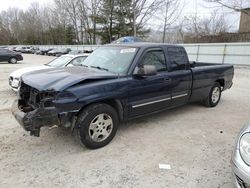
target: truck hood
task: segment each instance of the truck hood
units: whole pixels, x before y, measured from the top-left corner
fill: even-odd
[[[69,67],[65,68],[58,68],[35,71],[24,75],[22,76],[22,80],[24,83],[41,91],[50,90],[61,91],[69,87],[85,80],[94,80],[118,78],[118,74],[116,74],[109,72],[97,70],[89,68],[77,67]]]
[[[51,68],[51,67],[44,65],[40,66],[38,66],[30,67],[22,68],[12,72],[10,75],[11,77],[19,79],[23,74],[28,73],[34,71],[45,69]]]

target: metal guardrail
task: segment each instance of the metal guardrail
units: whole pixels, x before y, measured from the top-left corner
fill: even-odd
[[[179,44],[184,46],[188,54],[190,61],[208,62],[211,63],[219,63],[223,64],[225,63],[229,64],[242,65],[250,65],[250,43],[198,43],[194,44]],[[86,51],[94,50],[97,48],[101,46],[102,45],[33,45],[31,46],[42,48],[40,49],[47,48],[70,48],[73,50],[81,50],[83,51],[88,50]],[[21,46],[23,45],[18,45]]]

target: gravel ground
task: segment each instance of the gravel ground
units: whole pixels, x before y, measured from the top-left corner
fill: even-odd
[[[230,160],[235,138],[242,126],[250,122],[250,77],[250,68],[244,67],[236,67],[233,88],[223,93],[221,103],[215,108],[206,108],[199,104],[192,104],[158,114],[138,119],[121,125],[114,140],[106,147],[96,150],[89,150],[79,145],[68,130],[60,128],[43,128],[39,138],[29,136],[18,124],[11,115],[10,108],[12,102],[17,95],[8,88],[8,75],[13,71],[19,68],[41,64],[51,61],[52,57],[33,55],[24,55],[24,61],[15,65],[4,63],[0,63],[0,134],[0,187],[105,187],[109,188],[124,187],[163,187],[178,188],[182,187],[193,188],[197,187],[214,188],[232,188],[231,169]],[[159,170],[158,163],[171,164],[171,170]]]

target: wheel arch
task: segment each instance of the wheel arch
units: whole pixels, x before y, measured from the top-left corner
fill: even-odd
[[[224,88],[225,84],[225,81],[222,77],[221,79],[217,79],[215,82],[219,83],[221,86],[222,87]]]
[[[117,112],[119,119],[119,121],[123,121],[124,119],[124,111],[123,106],[120,100],[118,99],[103,99],[105,100],[100,100],[93,102],[91,102],[81,108],[76,115],[80,114],[81,112],[82,111],[89,106],[94,104],[103,103],[107,104],[114,108]]]

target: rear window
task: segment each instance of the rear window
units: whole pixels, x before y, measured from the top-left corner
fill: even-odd
[[[0,49],[0,53],[9,53],[12,52],[6,49]]]
[[[184,49],[179,47],[169,47],[167,51],[168,51],[168,59],[170,63],[171,67],[172,72],[173,71],[182,70],[186,70],[188,64],[188,60]]]

